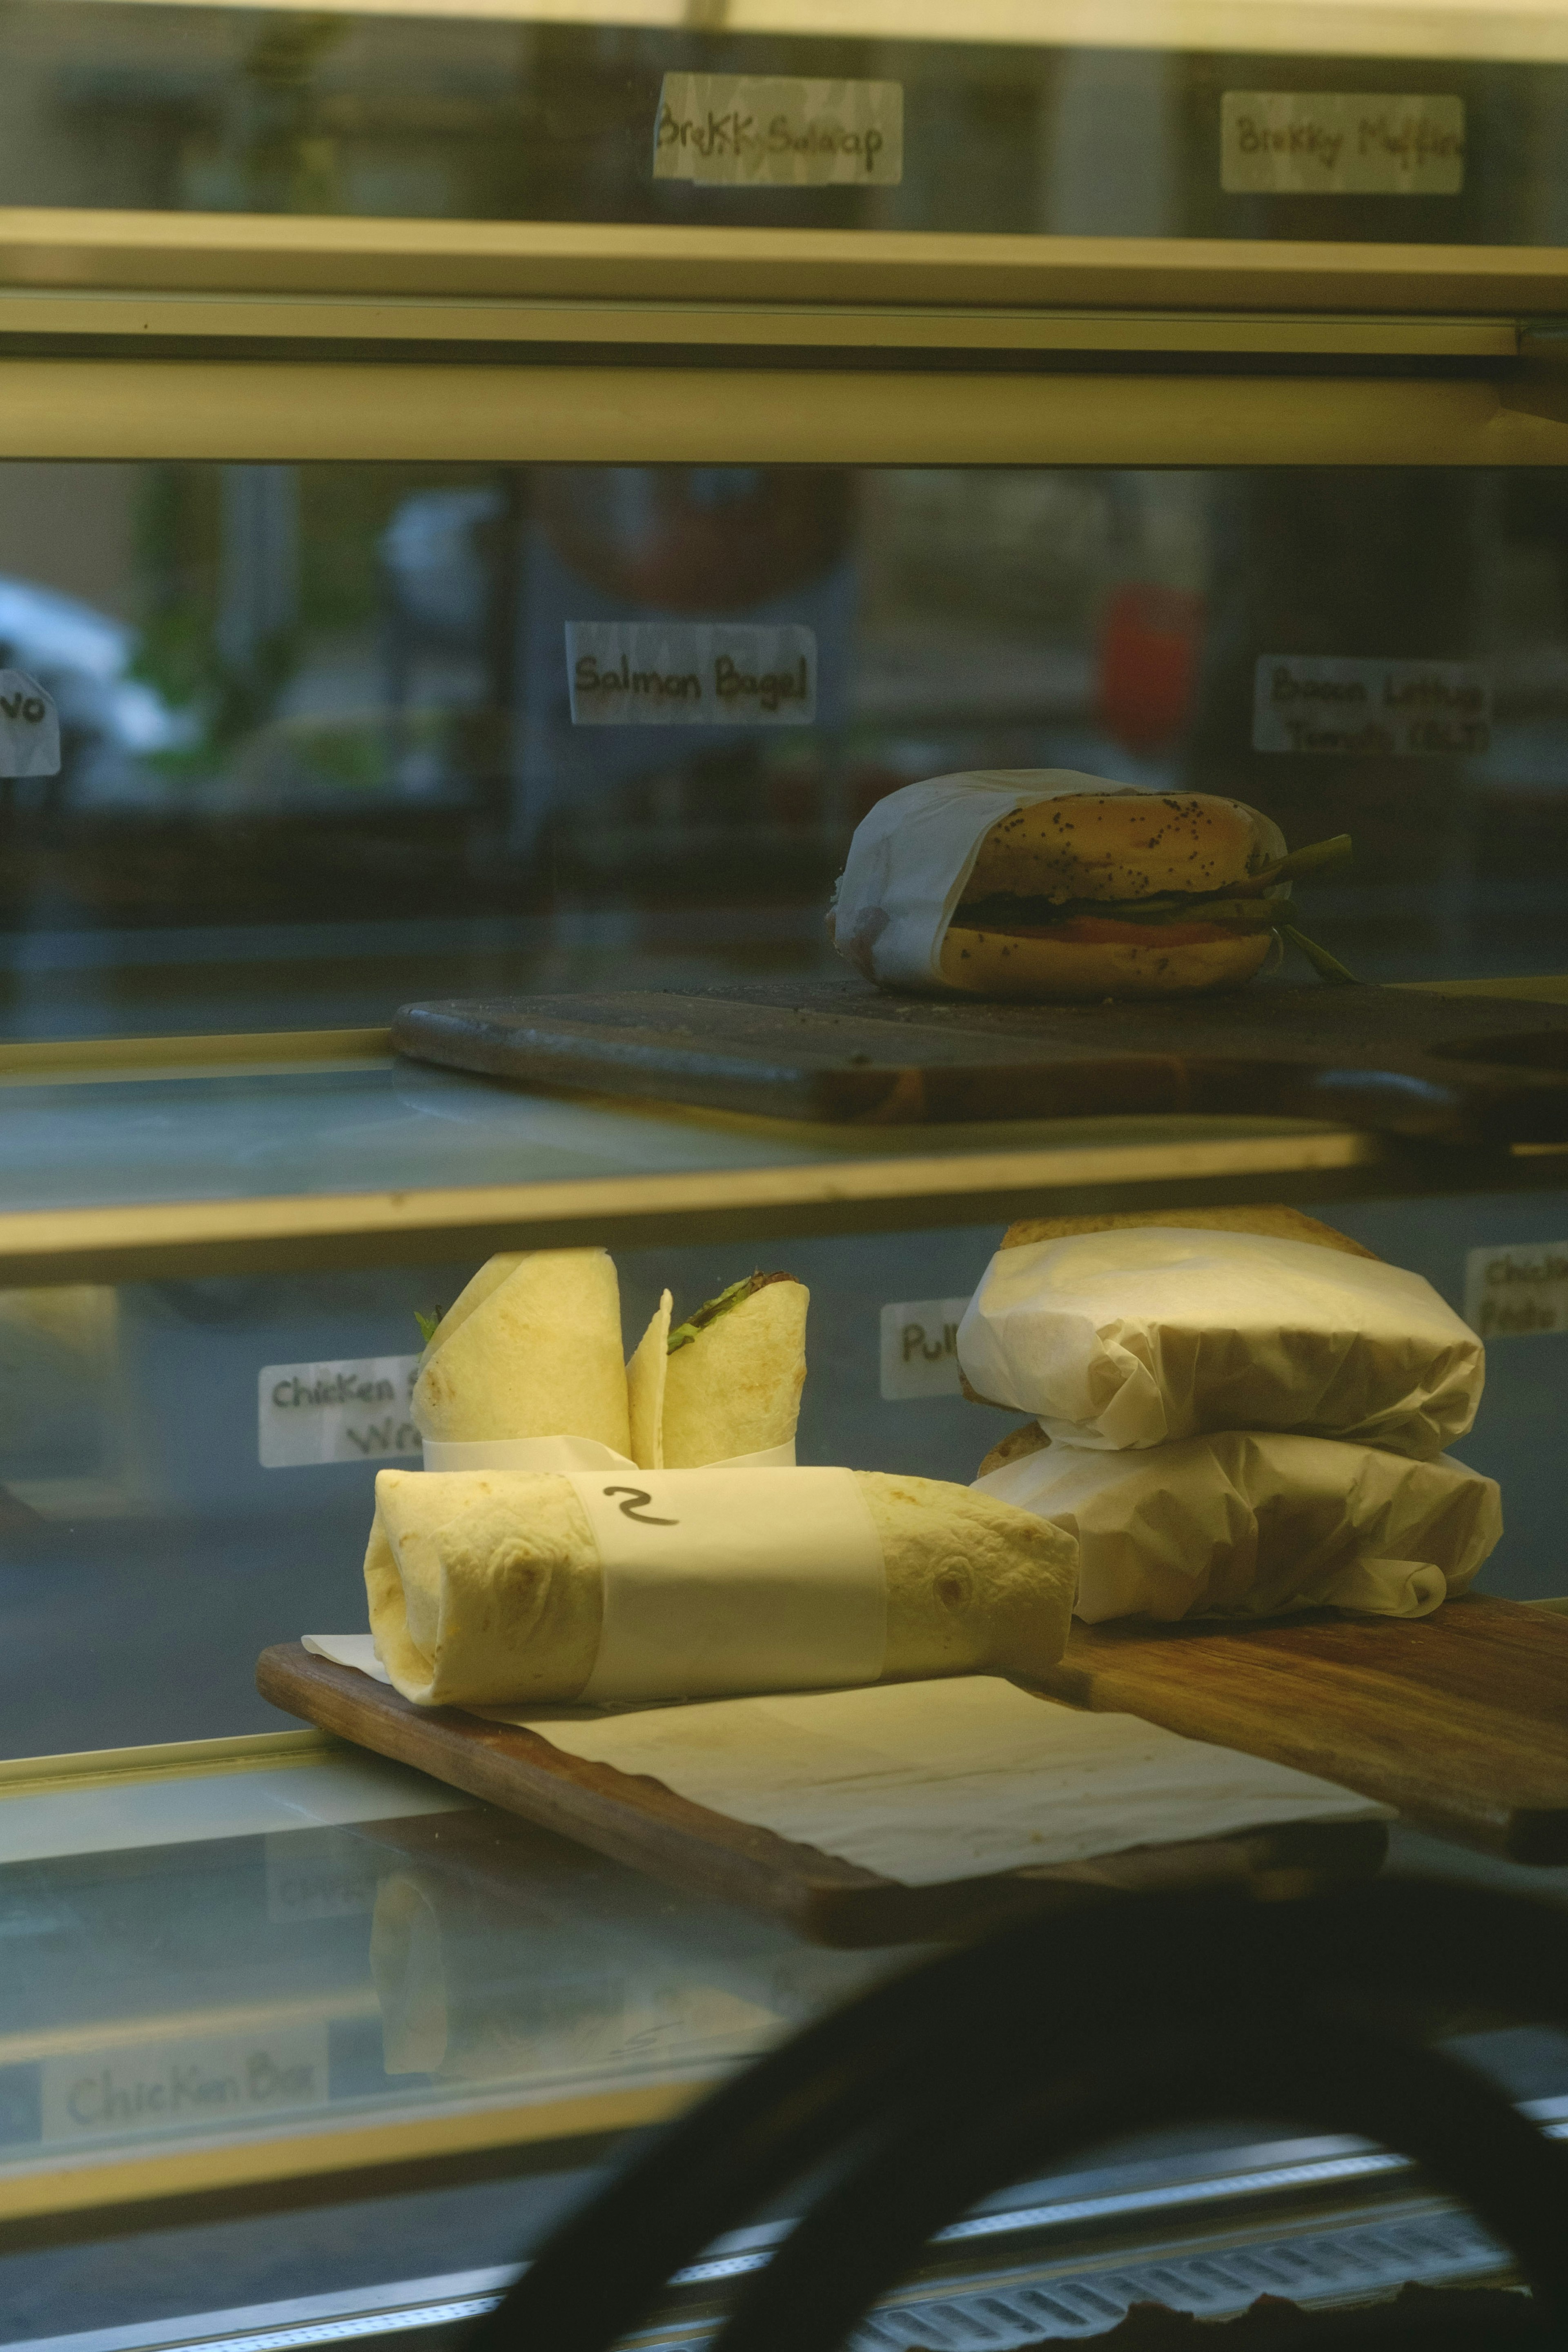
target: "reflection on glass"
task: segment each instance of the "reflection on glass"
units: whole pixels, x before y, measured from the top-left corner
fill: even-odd
[[[0,2168],[85,2152],[142,2150],[304,2125],[431,2111],[469,2085],[556,2100],[552,2137],[604,2129],[595,2095],[670,2086],[677,2097],[883,1972],[890,1956],[822,1951],[750,1915],[689,1896],[485,1807],[417,1816],[20,1863],[0,1870],[0,1904],[8,1949],[6,2012],[0,2034]]]
[[[1100,469],[9,464],[0,465],[0,663],[33,675],[58,701],[64,757],[58,776],[0,781],[0,1021],[9,1034],[379,1023],[399,1001],[497,987],[670,984],[831,969],[820,919],[852,828],[876,799],[910,779],[967,767],[1066,767],[1129,781],[1232,793],[1274,814],[1293,842],[1349,831],[1356,865],[1313,896],[1325,944],[1369,978],[1548,969],[1559,954],[1568,773],[1568,489],[1562,476],[1405,470],[1110,471]],[[702,631],[753,629],[756,646],[811,646],[811,705],[713,704],[710,724],[574,723],[566,634],[575,624],[601,645],[662,645],[690,684]],[[1282,663],[1292,668],[1278,709],[1254,705]]]
[[[1373,35],[1349,2],[1315,11],[1301,47],[1282,47],[1278,9],[1242,7],[1226,12],[1226,51],[1205,53],[1213,28],[1185,8],[1104,8],[1093,47],[1027,40],[1028,12],[1012,6],[910,0],[897,39],[881,38],[885,12],[842,5],[831,35],[793,33],[785,0],[746,30],[700,31],[674,0],[630,0],[616,26],[531,21],[523,0],[513,17],[279,10],[18,0],[7,12],[11,129],[0,159],[0,203],[199,211],[1037,233],[1546,244],[1563,242],[1568,69],[1547,11],[1384,9]],[[667,73],[897,83],[902,89],[902,156],[895,184],[716,185],[654,175],[655,131]],[[1226,93],[1289,97],[1317,93],[1387,102],[1438,101],[1438,119],[1462,125],[1463,163],[1445,179],[1392,165],[1386,181],[1325,168],[1323,192],[1250,193],[1221,162]]]

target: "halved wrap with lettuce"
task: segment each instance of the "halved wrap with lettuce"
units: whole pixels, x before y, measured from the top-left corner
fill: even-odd
[[[810,1292],[788,1274],[755,1274],[730,1286],[672,1329],[668,1291],[627,1368],[634,1458],[643,1467],[694,1468],[793,1444],[805,1375],[805,1333]]]

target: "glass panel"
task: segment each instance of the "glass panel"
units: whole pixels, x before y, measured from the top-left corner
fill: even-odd
[[[1323,942],[1367,978],[1405,979],[1549,970],[1560,960],[1568,839],[1568,478],[1556,471],[1237,470],[118,465],[0,464],[0,661],[46,687],[61,713],[60,772],[0,781],[0,1024],[11,1038],[380,1024],[401,1001],[489,990],[690,984],[834,970],[821,919],[853,826],[876,799],[910,779],[974,766],[1063,766],[1116,779],[1237,794],[1277,817],[1293,844],[1350,831],[1356,864],[1310,892]],[[641,724],[618,724],[613,678],[573,710],[568,627],[673,629],[669,688],[628,698]],[[778,629],[774,688],[748,689],[734,662],[702,709],[679,702],[707,626]],[[1389,661],[1415,664],[1437,704],[1384,709]],[[1364,714],[1355,728],[1321,722],[1330,687]]]
[[[6,2232],[0,2266],[7,2342],[134,2327],[139,2343],[247,2340],[277,2328],[338,2342],[384,2333],[394,2311],[456,2333],[574,2203],[600,2185],[626,2139],[811,2017],[922,1956],[919,1947],[852,1953],[816,1948],[747,1913],[698,1899],[479,1805],[408,1811],[410,1775],[364,1758],[357,1801],[332,1786],[334,1764],[300,1765],[269,1822],[245,1771],[211,1774],[193,1757],[157,1786],[104,1790],[120,1821],[111,1843],[69,1795],[0,1797],[0,1832],[16,1806],[75,1808],[76,1843],[38,1822],[37,1852],[0,1867],[7,1998],[0,2031],[0,2189],[36,2194],[43,2176],[142,2162],[151,2209],[55,2216]],[[1410,2277],[1479,2281],[1500,2268],[1496,2244],[1403,2168],[1350,2138],[1306,2135],[1296,2118],[1261,2116],[1178,2126],[1089,2151],[1072,2170],[1012,2183],[933,2249],[923,2295],[1019,2345],[1060,2314],[1095,2325],[1153,2294],[1223,2317],[1258,2294],[1366,2295]],[[1568,2121],[1568,2052],[1551,2032],[1460,2018],[1448,2046],[1562,2131]],[[678,2291],[690,2341],[777,2242],[779,2218],[768,2212],[712,2250],[724,2268]],[[348,2129],[374,2162],[427,2152],[411,2174],[334,2173],[330,2135]],[[1563,1897],[1568,1875],[1470,1864],[1471,1875]],[[1396,1832],[1393,1868],[1453,1866],[1426,1839]],[[158,2197],[176,2165],[188,2184],[221,2190],[216,2212]],[[173,1801],[205,1810],[207,1836],[180,1838]],[[295,2144],[299,2183],[275,2179],[279,2142]],[[441,2128],[467,2152],[442,2165]]]
[[[419,1460],[407,1400],[421,1339],[415,1314],[451,1303],[473,1267],[458,1263],[418,1268],[58,1287],[0,1293],[0,1511],[11,1636],[0,1651],[0,1755],[17,1757],[279,1728],[280,1718],[253,1689],[255,1657],[266,1644],[365,1626],[363,1561],[377,1467]],[[1019,1418],[964,1401],[948,1337],[1000,1236],[993,1229],[940,1231],[616,1251],[628,1353],[668,1284],[681,1315],[761,1265],[793,1271],[811,1290],[800,1459],[966,1482]],[[1480,1589],[1521,1600],[1563,1593],[1556,1424],[1568,1369],[1568,1339],[1561,1331],[1493,1330],[1481,1418],[1458,1451],[1468,1465],[1501,1482],[1507,1535],[1480,1574]],[[1416,1270],[1465,1312],[1468,1253],[1511,1246],[1521,1262],[1568,1237],[1568,1195],[1333,1204],[1329,1220],[1393,1262]],[[134,1085],[83,1090],[119,1098],[126,1124],[163,1115]]]
[[[613,25],[531,20],[527,6],[467,22],[460,16],[20,0],[7,11],[9,127],[0,170],[3,204],[503,220],[568,220],[985,232],[1545,244],[1563,242],[1568,90],[1560,26],[1543,12],[1317,9],[1318,37],[1281,53],[1278,10],[1233,6],[1219,35],[1180,7],[1160,16],[1103,9],[1099,47],[1017,39],[1030,11],[946,4],[904,12],[917,38],[868,38],[886,13],[844,5],[810,19],[785,5],[762,14],[765,30],[702,32],[673,0],[626,0]],[[846,93],[687,91],[664,78],[690,74],[896,87],[902,105],[884,149],[868,153],[862,136],[886,103]],[[685,131],[688,179],[655,173],[660,123],[667,163]],[[727,126],[737,113],[751,146],[729,158]]]

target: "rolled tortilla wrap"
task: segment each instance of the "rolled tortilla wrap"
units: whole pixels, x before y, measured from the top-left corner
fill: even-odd
[[[590,1437],[629,1457],[626,1381],[622,1354],[618,1285],[613,1262],[602,1248],[499,1255],[487,1262],[440,1321],[426,1350],[413,1396],[413,1418],[423,1437],[450,1443],[561,1436]]]
[[[665,1466],[662,1433],[672,1295],[666,1289],[643,1337],[626,1367],[631,1458],[639,1467],[658,1469]]]
[[[670,1335],[662,1412],[662,1463],[666,1468],[697,1467],[793,1443],[805,1374],[805,1336],[809,1293],[805,1286],[786,1276],[752,1277],[755,1286],[731,1301],[726,1292]]]
[[[364,1567],[371,1622],[378,1652],[398,1692],[415,1704],[500,1706],[577,1699],[594,1672],[603,1615],[602,1569],[588,1519],[568,1478],[552,1474],[487,1472],[433,1474],[384,1470],[376,1478],[376,1515]],[[1058,1659],[1066,1643],[1077,1577],[1077,1542],[1046,1519],[968,1488],[912,1477],[856,1473],[854,1477],[876,1530],[886,1569],[888,1604],[884,1682],[993,1671],[1026,1677]]]

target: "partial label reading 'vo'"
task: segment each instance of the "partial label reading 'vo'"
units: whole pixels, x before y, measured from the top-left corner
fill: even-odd
[[[1458,96],[1280,91],[1226,91],[1222,100],[1221,184],[1226,194],[1272,194],[1439,195],[1458,194],[1464,185],[1466,129],[1464,102]]]
[[[0,669],[0,776],[15,778],[47,777],[59,773],[61,763],[59,727],[56,706],[47,692],[25,672]]]
[[[1450,662],[1265,655],[1256,664],[1252,748],[1260,752],[1361,756],[1448,757],[1484,754],[1490,743],[1491,678],[1485,667]]]
[[[264,1367],[258,1374],[258,1457],[261,1467],[271,1469],[418,1456],[422,1444],[410,1414],[410,1402],[420,1359],[416,1355]]]
[[[757,185],[899,184],[902,176],[902,86],[899,82],[671,73],[663,78],[654,138],[654,176],[712,184],[749,184]]]
[[[958,1327],[971,1301],[965,1297],[884,1305],[880,1316],[880,1395],[885,1402],[961,1393],[956,1341]]]
[[[800,625],[585,622],[565,624],[566,658],[574,725],[771,726],[810,723],[816,716],[817,657],[815,632]]]

